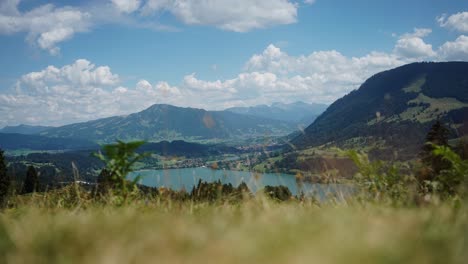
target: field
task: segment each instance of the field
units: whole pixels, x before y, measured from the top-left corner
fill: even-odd
[[[319,204],[310,200],[300,201],[278,202],[260,195],[239,203],[175,201],[156,199],[143,199],[135,200],[124,206],[116,206],[87,202],[82,196],[75,206],[68,206],[65,200],[60,201],[42,194],[35,194],[31,196],[19,197],[15,208],[3,211],[0,215],[0,263],[7,263],[322,263],[464,263],[468,254],[468,224],[466,202],[455,208],[452,203],[433,203],[419,207],[397,207],[353,201],[331,202]]]

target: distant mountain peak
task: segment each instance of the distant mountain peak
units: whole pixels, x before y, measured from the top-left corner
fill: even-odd
[[[256,117],[224,111],[207,111],[203,109],[178,107],[166,104],[155,104],[142,111],[125,116],[112,117],[63,126],[45,131],[40,135],[52,137],[63,137],[84,138],[99,142],[112,142],[117,139],[126,140],[133,140],[137,139],[150,141],[175,140],[185,140],[192,141],[212,139],[222,139],[255,137],[267,135],[284,135],[294,131],[294,125],[290,123],[267,118]]]
[[[304,125],[306,126],[313,122],[314,119],[324,111],[328,106],[324,104],[310,104],[300,101],[295,102],[291,103],[273,102],[270,106],[264,104],[255,106],[247,107],[234,107],[225,110],[232,112],[273,119],[295,123],[297,125]]]

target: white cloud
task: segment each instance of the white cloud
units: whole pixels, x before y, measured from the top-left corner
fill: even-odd
[[[97,24],[124,24],[128,26],[158,30],[176,30],[173,26],[163,25],[158,22],[160,15],[152,16],[156,13],[168,12],[181,22],[188,25],[200,25],[213,26],[227,31],[244,32],[279,25],[296,23],[298,4],[291,0],[240,0],[236,1],[224,0],[110,0],[94,2],[88,5],[77,7],[68,6],[60,7],[50,4],[41,5],[23,12],[18,9],[21,0],[2,0],[0,4],[0,34],[12,34],[22,32],[26,33],[28,42],[33,45],[47,51],[53,55],[60,54],[59,44],[70,39],[77,33],[87,32]]]
[[[108,66],[103,66],[97,67],[88,61],[83,59],[78,59],[73,64],[58,68],[53,66],[49,66],[45,69],[39,72],[33,72],[22,76],[21,78],[17,83],[17,90],[25,87],[29,88],[29,92],[35,94],[46,93],[49,87],[56,87],[66,88],[74,87],[81,89],[110,86],[115,85],[120,82],[118,75],[112,74]]]
[[[308,55],[294,56],[289,55],[273,45],[269,45],[261,54],[253,55],[244,67],[246,71],[252,71],[271,72],[283,76],[301,75],[304,76],[320,76],[322,80],[329,81],[344,81],[358,84],[371,74],[379,71],[404,64],[407,60],[399,59],[396,55],[374,52],[362,57],[347,57],[335,50],[314,52]]]
[[[420,29],[416,28],[413,33],[408,33],[401,36],[398,40],[393,51],[397,54],[403,57],[410,58],[423,59],[429,57],[434,57],[436,54],[433,49],[431,45],[424,42],[423,38],[430,34],[433,31],[430,29]]]
[[[362,57],[347,57],[336,51],[324,51],[314,52],[308,55],[291,56],[274,45],[269,45],[262,53],[253,55],[246,64],[244,68],[245,72],[241,73],[233,79],[210,81],[200,80],[193,74],[185,76],[182,87],[191,90],[203,99],[198,101],[201,107],[216,108],[221,109],[225,107],[236,105],[245,105],[268,104],[276,101],[289,102],[300,100],[310,102],[330,103],[359,86],[364,81],[375,73],[402,65],[411,61],[392,54],[374,52]],[[193,105],[196,100],[191,100]]]
[[[120,12],[127,13],[131,13],[139,9],[141,2],[140,0],[111,0],[111,1],[114,5]]]
[[[297,22],[297,4],[293,3],[288,0],[240,0],[236,1],[226,0],[150,0],[142,7],[142,13],[147,15],[156,12],[170,12],[185,24],[194,25],[205,25],[214,26],[226,30],[238,32],[244,32],[256,29],[269,27],[274,25],[289,24]]]
[[[19,4],[20,0],[3,0],[0,4],[0,13],[3,14],[18,15],[19,13],[19,11],[17,9],[17,5]],[[1,23],[0,25],[2,25]]]
[[[177,87],[170,86],[167,82],[158,82],[155,87],[156,93],[161,96],[164,97],[165,100],[170,100],[174,102],[175,101],[180,98],[175,98],[175,97],[183,95]]]
[[[458,61],[465,60],[463,61],[468,61],[468,36],[463,35],[458,37],[455,41],[451,42],[447,42],[440,47],[439,50],[439,55],[442,59],[447,60]]]
[[[60,49],[57,44],[71,38],[76,33],[88,31],[91,25],[91,15],[87,12],[83,12],[78,9],[71,7],[64,7],[58,8],[51,4],[43,5],[26,12],[21,13],[18,9],[19,0],[7,0],[0,5],[0,34],[10,34],[20,32],[26,32],[28,41],[33,44],[38,46],[42,49],[49,51],[53,55],[59,54]]]
[[[459,13],[452,15],[448,17],[445,14],[438,18],[437,17],[437,22],[438,20],[440,26],[443,27],[447,28],[451,30],[454,30],[462,32],[468,32],[468,12],[459,12]]]
[[[401,38],[422,38],[426,37],[432,33],[432,29],[424,28],[414,28],[414,31],[411,33],[406,33],[401,36]]]
[[[315,3],[317,1],[315,0],[305,0],[303,1],[305,4],[309,4],[310,5]]]
[[[109,66],[96,66],[87,60],[81,59],[71,64],[58,68],[54,66],[49,66],[39,72],[32,72],[24,75],[16,82],[15,89],[8,94],[0,94],[0,125],[24,123],[52,125],[59,125],[72,122],[84,121],[97,118],[130,113],[141,110],[155,103],[162,102],[176,104],[184,98],[177,87],[173,87],[163,81],[152,85],[144,80],[139,81],[134,88],[119,86],[120,82],[119,76],[111,72]]]

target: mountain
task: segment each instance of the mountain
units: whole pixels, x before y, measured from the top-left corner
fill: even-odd
[[[42,136],[36,135],[29,135],[9,133],[0,133],[0,148],[4,150],[18,150],[22,149],[35,150],[69,150],[98,149],[99,147],[97,144],[84,139],[64,138],[50,138]]]
[[[403,147],[408,146],[414,146],[423,142],[426,134],[431,125],[438,119],[451,126],[454,135],[467,132],[468,112],[468,62],[449,62],[445,63],[416,63],[407,65],[377,74],[363,83],[359,89],[352,92],[335,102],[306,129],[303,134],[295,138],[292,143],[298,147],[316,146],[331,142],[339,143],[365,141],[370,138],[384,140],[386,144]]]
[[[60,137],[83,138],[97,142],[112,142],[117,139],[124,140],[134,140],[138,139],[157,142],[164,140],[189,140],[230,139],[245,138],[269,135],[284,135],[294,130],[294,125],[287,122],[239,114],[227,111],[207,111],[202,109],[184,108],[168,105],[156,104],[143,111],[126,116],[117,116],[81,123],[73,124],[47,130],[40,134],[44,136]]]
[[[29,135],[37,134],[43,132],[48,129],[52,128],[53,127],[43,126],[33,126],[21,124],[22,125],[14,126],[7,126],[2,129],[0,129],[0,133],[13,133]]]
[[[320,115],[328,106],[324,104],[318,104],[314,103],[310,104],[302,102],[297,102],[288,104],[276,102],[270,106],[266,105],[261,105],[250,107],[236,107],[225,109],[228,111],[240,114],[245,114],[265,118],[270,118],[272,119],[290,122],[297,124],[308,125],[312,123],[318,115]]]

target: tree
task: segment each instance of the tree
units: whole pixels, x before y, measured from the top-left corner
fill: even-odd
[[[27,172],[23,187],[23,192],[21,193],[29,193],[34,192],[37,190],[38,184],[38,175],[37,170],[33,167],[35,166],[29,166],[27,170]]]
[[[421,174],[420,172],[419,179],[420,183],[424,183],[424,181],[434,181],[440,173],[440,172],[449,168],[451,163],[444,159],[439,155],[434,155],[434,149],[436,149],[436,146],[448,146],[448,140],[449,130],[438,120],[431,128],[426,137],[426,144],[423,146],[421,156],[423,164],[427,166],[430,169]]]
[[[11,181],[7,174],[7,170],[5,161],[4,156],[4,152],[0,148],[0,206],[2,206],[6,203],[8,195],[11,182]]]

